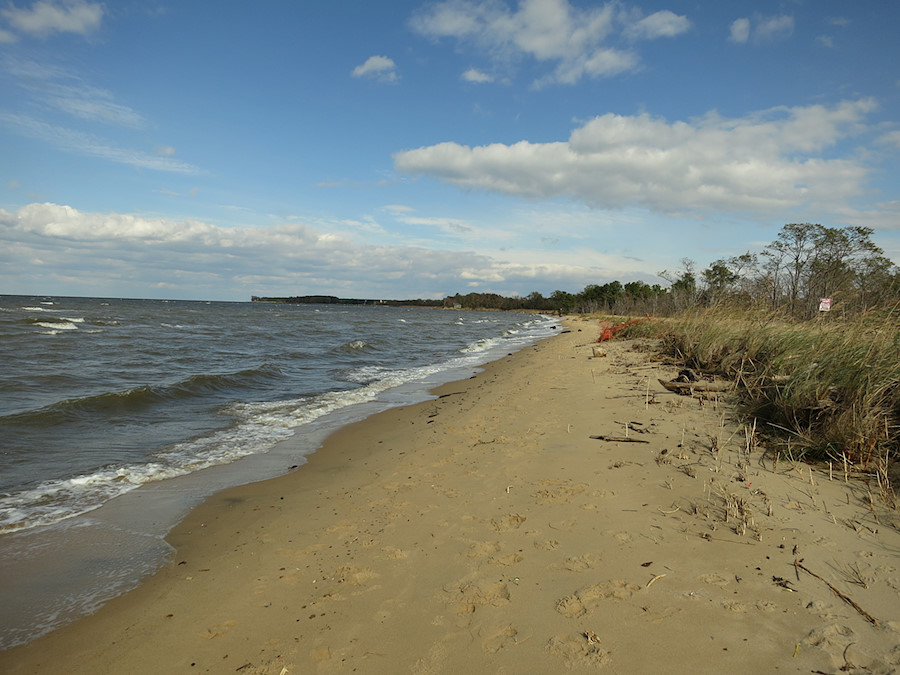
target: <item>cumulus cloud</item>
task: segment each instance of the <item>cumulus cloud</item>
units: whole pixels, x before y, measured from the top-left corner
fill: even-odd
[[[224,227],[202,221],[144,217],[131,214],[84,212],[67,205],[34,202],[12,213],[0,209],[0,282],[10,292],[72,294],[159,297],[158,288],[166,297],[245,299],[251,295],[332,294],[359,297],[439,297],[472,288],[506,294],[531,292],[535,288],[579,288],[589,283],[634,275],[629,262],[616,254],[589,249],[555,252],[553,264],[547,264],[543,246],[520,251],[514,260],[501,260],[474,252],[410,245],[363,245],[348,236],[333,233],[339,223],[311,225],[294,221],[264,226]],[[471,225],[453,218],[425,217],[416,219],[418,226],[456,232]],[[409,214],[410,208],[394,204],[387,208],[401,215]]]
[[[619,35],[631,40],[651,39],[674,36],[685,32],[690,26],[689,19],[664,9],[645,18],[640,12],[624,10],[619,2],[609,2],[599,7],[580,9],[563,0],[523,0],[514,9],[499,0],[491,2],[475,2],[468,0],[446,0],[429,5],[414,15],[410,23],[413,30],[421,35],[436,39],[448,38],[457,40],[461,44],[473,44],[493,58],[503,60],[525,57],[554,66],[554,72],[539,78],[536,84],[542,86],[551,83],[571,84],[584,77],[607,77],[638,68],[640,59],[631,50],[606,43]]]
[[[53,279],[70,278],[72,292],[99,293],[102,285],[108,293],[125,293],[123,285],[138,295],[160,282],[177,284],[188,297],[248,297],[253,293],[339,292],[343,287],[359,295],[365,289],[374,296],[393,297],[388,291],[399,279],[401,289],[430,289],[438,294],[456,290],[461,269],[468,270],[477,277],[481,269],[487,277],[497,274],[492,259],[470,252],[432,250],[413,246],[360,246],[348,238],[295,222],[271,226],[223,227],[201,221],[143,217],[130,214],[84,212],[67,205],[34,202],[13,213],[0,210],[0,249],[13,253],[0,275],[5,287],[45,288]]]
[[[645,114],[630,116],[608,114],[596,117],[572,132],[567,142],[498,144],[474,147],[447,142],[395,154],[395,168],[403,173],[427,175],[465,189],[478,189],[533,199],[571,197],[597,208],[643,207],[667,214],[690,212],[750,212],[776,215],[812,202],[835,202],[861,194],[868,170],[853,160],[823,158],[822,151],[846,136],[863,130],[866,116],[877,107],[872,99],[844,102],[834,106],[781,107],[730,120],[712,112],[697,120],[671,122]]]
[[[399,76],[395,62],[388,57],[379,55],[369,57],[363,64],[358,66],[352,71],[352,75],[357,78],[364,77],[383,82],[394,83],[398,81]]]
[[[0,16],[3,16],[11,27],[18,32],[38,37],[46,37],[54,33],[74,33],[86,36],[96,31],[101,25],[104,13],[104,5],[83,0],[70,0],[66,2],[55,2],[48,0],[40,0],[27,8],[11,4],[5,9],[0,10]]]
[[[794,17],[789,15],[764,16],[756,15],[751,19],[746,17],[735,20],[730,27],[729,40],[739,44],[750,42],[757,44],[785,39],[791,36],[794,31]]]

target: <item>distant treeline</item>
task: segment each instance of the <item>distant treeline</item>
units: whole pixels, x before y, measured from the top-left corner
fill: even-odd
[[[325,304],[348,305],[374,305],[397,306],[438,307],[443,307],[444,303],[440,300],[427,300],[423,299],[407,300],[356,299],[348,298],[340,298],[336,296],[313,295],[311,296],[269,297],[251,296],[251,302],[265,302],[295,304]]]
[[[876,306],[900,304],[900,271],[871,240],[873,229],[865,227],[830,228],[817,224],[785,224],[775,240],[761,251],[717,260],[698,273],[691,258],[682,258],[680,270],[657,272],[669,285],[613,281],[602,285],[590,284],[578,293],[556,290],[547,297],[536,291],[526,296],[508,297],[493,293],[458,294],[439,300],[369,300],[343,299],[332,296],[304,296],[285,298],[261,298],[254,296],[252,300],[304,304],[366,304],[565,313],[653,314],[659,316],[674,314],[690,308],[716,305],[723,302],[746,306],[762,306],[803,320],[818,313],[821,299],[829,297],[831,310],[850,315]]]
[[[600,285],[592,284],[575,294],[558,290],[546,297],[535,291],[525,297],[507,298],[499,295],[473,293],[445,298],[444,306],[572,313],[652,314],[662,316],[674,314],[690,308],[716,305],[725,302],[735,305],[770,309],[798,319],[806,319],[818,314],[822,299],[830,299],[830,310],[852,315],[879,306],[900,305],[900,270],[871,239],[873,229],[865,227],[830,228],[817,224],[785,224],[776,239],[761,251],[717,260],[698,273],[691,258],[682,258],[680,269],[673,272],[663,270],[657,275],[669,282],[668,287],[636,281],[624,284],[615,281]]]

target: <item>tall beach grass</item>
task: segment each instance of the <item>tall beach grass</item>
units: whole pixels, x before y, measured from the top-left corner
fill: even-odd
[[[790,321],[774,315],[720,307],[688,312],[674,318],[641,322],[622,332],[622,337],[649,336],[661,338],[665,352],[702,373],[717,374],[737,380],[741,411],[756,422],[757,429],[765,430],[766,442],[771,452],[825,461],[849,462],[866,470],[882,467],[885,472],[890,461],[900,456],[900,307],[872,311],[848,321],[828,313],[808,322]]]

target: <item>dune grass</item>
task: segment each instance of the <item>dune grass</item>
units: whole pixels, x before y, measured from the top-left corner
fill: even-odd
[[[864,470],[886,468],[891,460],[900,456],[900,307],[873,311],[850,320],[826,314],[811,322],[794,322],[772,315],[718,307],[690,312],[674,318],[639,322],[619,334],[623,337],[650,336],[661,338],[665,352],[698,371],[723,375],[737,381],[741,409],[765,435],[768,448],[776,453],[822,461],[850,462]]]

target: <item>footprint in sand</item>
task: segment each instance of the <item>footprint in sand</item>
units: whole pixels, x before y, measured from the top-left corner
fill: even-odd
[[[617,542],[622,543],[630,543],[633,539],[632,535],[629,532],[608,530],[603,533],[603,534],[608,536],[612,536]]]
[[[569,618],[577,618],[589,614],[605,600],[609,599],[618,600],[624,600],[630,598],[634,592],[638,591],[640,587],[622,580],[614,580],[582,588],[571,595],[562,598],[557,602],[556,609],[559,613]]]
[[[593,554],[587,554],[580,556],[575,556],[567,558],[564,565],[567,570],[575,572],[581,572],[592,568],[601,562],[601,557]]]
[[[724,587],[730,583],[729,579],[721,575],[713,573],[700,575],[699,579],[705,583],[720,587]]]
[[[561,635],[555,636],[548,641],[547,649],[551,654],[562,658],[567,668],[588,667],[595,667],[607,665],[611,660],[609,652],[603,649],[593,632],[586,632],[578,635]]]
[[[526,520],[526,517],[519,514],[507,514],[507,515],[491,518],[490,525],[492,529],[499,533],[504,533],[519,528],[522,523]]]
[[[557,550],[560,545],[557,540],[551,539],[552,540],[534,541],[533,543],[534,547],[538,550],[544,551],[548,551]]]
[[[345,565],[336,569],[331,576],[340,583],[346,583],[357,586],[362,585],[368,581],[378,576],[375,572],[365,567],[360,568],[352,565]]]
[[[494,554],[500,551],[501,547],[498,541],[489,541],[487,542],[472,542],[466,555],[472,558],[483,557]]]
[[[499,627],[483,628],[478,632],[482,639],[482,647],[484,652],[491,653],[496,653],[506,648],[519,644],[520,640],[518,630],[511,625],[507,625]]]
[[[394,547],[384,547],[381,549],[384,554],[384,559],[395,560],[402,560],[408,558],[409,554],[409,551],[405,551]]]
[[[573,497],[581,494],[587,491],[589,485],[585,483],[573,483],[568,480],[554,480],[548,479],[538,482],[544,488],[539,490],[533,495],[538,504],[545,505],[570,503]]]
[[[500,566],[506,567],[520,562],[524,560],[524,556],[518,553],[512,553],[505,556],[491,558],[491,562]]]
[[[237,621],[229,620],[207,629],[207,632],[200,634],[200,637],[207,639],[213,639],[225,634],[229,629],[237,624]]]
[[[803,641],[806,644],[823,650],[831,657],[832,665],[841,666],[845,665],[844,656],[846,647],[856,641],[854,631],[847,626],[836,624],[817,628],[811,631]]]
[[[488,606],[500,607],[510,603],[510,594],[507,586],[504,582],[488,583],[466,582],[445,590],[450,594],[449,604],[455,607],[458,615],[462,616],[475,613],[479,607]]]

